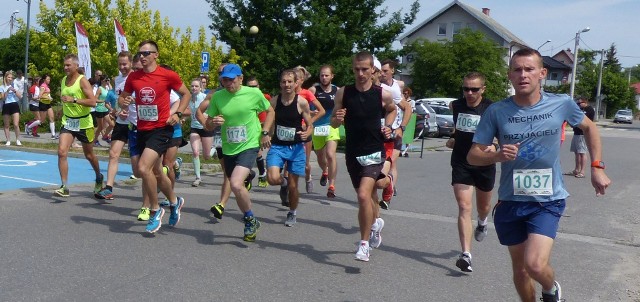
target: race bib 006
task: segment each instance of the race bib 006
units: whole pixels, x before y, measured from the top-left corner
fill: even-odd
[[[282,141],[294,141],[296,130],[295,128],[286,127],[278,125],[276,127],[276,134],[279,140]]]

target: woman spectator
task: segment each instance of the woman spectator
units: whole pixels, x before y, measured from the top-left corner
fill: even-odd
[[[201,183],[200,162],[200,152],[201,146],[204,159],[209,161],[210,157],[210,153],[213,143],[213,139],[214,131],[205,131],[203,125],[199,123],[196,117],[196,112],[206,96],[202,91],[201,81],[195,78],[191,83],[191,88],[192,96],[189,105],[189,109],[191,116],[191,132],[189,138],[193,156],[194,171],[196,178],[192,184],[193,187],[197,187]]]
[[[40,88],[39,109],[39,120],[34,122],[29,125],[29,128],[39,127],[38,126],[45,121],[45,116],[47,116],[49,121],[49,126],[51,134],[51,140],[58,139],[58,136],[55,131],[55,127],[54,112],[51,106],[52,99],[51,92],[49,88],[49,84],[51,79],[49,75],[45,74],[39,81]]]
[[[32,84],[29,90],[29,109],[34,115],[34,119],[26,123],[25,124],[25,133],[27,136],[40,137],[37,133],[37,127],[31,129],[30,125],[35,122],[40,120],[39,103],[40,94],[40,90],[39,85],[40,77],[35,77],[32,82]]]
[[[22,145],[19,139],[19,135],[20,131],[19,124],[20,112],[19,101],[22,97],[22,91],[14,88],[13,84],[14,76],[13,71],[8,71],[5,75],[3,84],[0,88],[0,98],[3,102],[2,110],[4,131],[6,139],[6,146],[10,145],[10,136],[9,127],[11,122],[13,125],[16,138],[16,145],[20,146]]]
[[[95,93],[97,100],[95,111],[91,113],[95,118],[94,126],[96,127],[95,136],[94,146],[102,146],[99,141],[99,138],[104,128],[105,122],[105,116],[109,113],[110,109],[105,102],[110,86],[110,82],[108,78],[102,75],[99,79],[100,83],[98,84],[100,85]]]

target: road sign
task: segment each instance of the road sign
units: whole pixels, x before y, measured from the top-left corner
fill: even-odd
[[[208,72],[209,70],[209,62],[210,56],[209,52],[201,52],[201,56],[202,60],[200,72],[203,73]]]

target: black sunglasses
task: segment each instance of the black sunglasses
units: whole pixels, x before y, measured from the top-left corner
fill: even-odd
[[[136,55],[139,55],[144,57],[148,56],[153,53],[158,53],[155,51],[140,51],[136,53],[138,54]]]
[[[479,91],[482,88],[474,87],[462,87],[463,91],[467,92],[470,91],[474,92],[474,93]]]

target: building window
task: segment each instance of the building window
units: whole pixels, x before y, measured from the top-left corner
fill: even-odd
[[[462,23],[460,22],[453,22],[453,33],[454,35],[459,33],[462,27]]]
[[[550,73],[550,80],[559,80],[559,77],[557,72],[554,72]]]
[[[441,36],[446,36],[447,32],[447,24],[445,23],[440,23],[438,29],[438,35]]]

